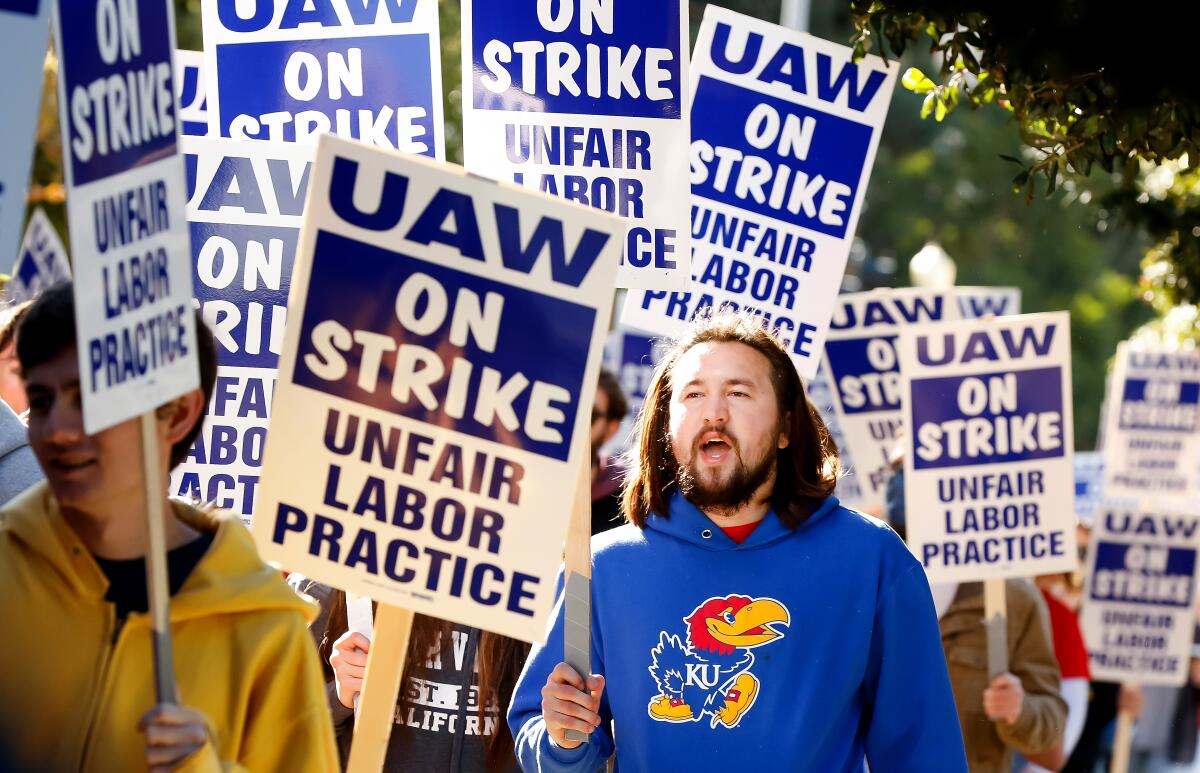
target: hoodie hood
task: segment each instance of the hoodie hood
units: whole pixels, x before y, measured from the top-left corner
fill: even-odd
[[[213,535],[212,543],[178,592],[171,597],[171,621],[178,622],[207,616],[273,610],[295,610],[309,623],[316,617],[317,608],[287,587],[280,573],[266,565],[259,557],[248,530],[235,518],[219,512],[203,510],[173,499],[170,503],[176,517],[193,528]],[[40,555],[81,596],[98,599],[103,598],[108,589],[108,580],[78,536],[65,520],[47,482],[43,481],[27,490],[0,513],[0,528],[6,529],[32,552]]]
[[[754,550],[772,545],[788,537],[793,532],[779,520],[773,508],[769,510],[755,530],[740,545],[729,538],[718,525],[693,504],[676,488],[671,494],[666,517],[652,512],[647,519],[646,528],[710,551]],[[839,506],[839,499],[830,495],[819,506],[796,530],[803,530],[837,510]]]

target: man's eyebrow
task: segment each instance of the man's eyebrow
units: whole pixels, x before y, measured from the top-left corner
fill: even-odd
[[[753,381],[749,379],[741,377],[734,377],[725,380],[722,384],[723,387],[735,386],[740,386],[757,387],[758,385]],[[703,384],[701,380],[697,378],[690,381],[684,384],[680,389],[687,389],[696,386],[702,386]]]

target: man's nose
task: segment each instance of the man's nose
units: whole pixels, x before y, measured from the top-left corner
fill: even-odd
[[[68,400],[60,398],[56,400],[44,420],[45,433],[48,440],[56,444],[65,445],[77,442],[84,434],[81,409]]]
[[[717,393],[708,396],[705,400],[702,409],[702,419],[706,424],[719,423],[725,423],[728,419],[728,402],[726,398],[723,394]]]

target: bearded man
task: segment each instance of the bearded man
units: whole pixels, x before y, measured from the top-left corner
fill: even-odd
[[[836,449],[782,345],[753,317],[720,314],[698,320],[665,356],[656,371],[642,411],[639,441],[622,494],[626,525],[593,538],[592,675],[577,674],[563,659],[563,603],[559,598],[544,647],[535,647],[518,683],[508,715],[519,761],[525,771],[596,771],[615,750],[617,769],[644,771],[728,768],[836,772],[870,771],[966,771],[964,751],[929,587],[920,565],[886,524],[840,506],[834,494],[839,469]],[[587,742],[566,740],[567,729],[588,733]]]

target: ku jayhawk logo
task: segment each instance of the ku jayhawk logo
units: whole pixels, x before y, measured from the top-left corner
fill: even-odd
[[[790,625],[789,612],[780,602],[769,598],[754,599],[737,595],[707,599],[682,621],[686,624],[686,647],[677,636],[662,630],[657,646],[652,649],[652,663],[649,670],[660,692],[648,704],[648,713],[653,719],[668,722],[700,721],[705,715],[710,715],[710,726],[736,727],[757,698],[760,681],[749,671],[754,663],[753,649],[775,641],[783,636],[772,624]]]

